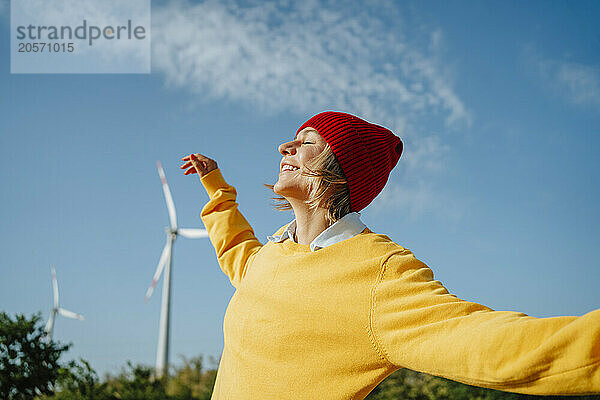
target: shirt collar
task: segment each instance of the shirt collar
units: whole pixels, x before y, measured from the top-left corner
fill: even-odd
[[[326,247],[352,237],[362,232],[367,227],[360,219],[360,212],[350,212],[338,220],[318,235],[310,244],[311,251],[315,251],[321,248]],[[267,240],[277,243],[283,242],[286,238],[294,241],[294,235],[296,228],[296,218],[284,228],[282,235],[273,235],[267,236]]]

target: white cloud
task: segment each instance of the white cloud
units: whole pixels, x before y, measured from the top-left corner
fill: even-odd
[[[576,104],[600,106],[600,68],[581,64],[571,63],[563,63],[558,65],[556,74],[557,80],[566,90],[571,101]]]
[[[367,118],[385,124],[400,134],[411,135],[411,131],[401,131],[410,123],[433,113],[445,115],[446,126],[453,127],[470,120],[468,112],[449,84],[428,57],[412,47],[396,33],[387,31],[383,22],[372,16],[344,12],[344,7],[328,8],[314,1],[283,6],[271,3],[242,7],[235,4],[212,1],[194,5],[184,1],[173,1],[162,7],[153,9],[153,71],[164,73],[168,85],[185,87],[210,98],[220,98],[253,104],[264,112],[287,110],[305,113],[328,108],[350,110]],[[442,34],[438,31],[432,33],[432,49],[439,47]]]
[[[600,68],[595,65],[589,65],[571,61],[555,60],[543,57],[532,45],[526,45],[523,49],[524,56],[528,63],[534,67],[544,85],[557,96],[564,99],[574,105],[579,106],[590,106],[596,110],[600,110]]]
[[[450,80],[439,59],[443,46],[443,31],[435,30],[427,35],[427,45],[419,47],[407,39],[411,32],[404,32],[404,23],[400,15],[394,17],[395,27],[372,13],[373,9],[396,13],[397,4],[392,2],[378,2],[377,6],[346,2],[342,8],[339,3],[310,1],[282,3],[260,2],[242,6],[233,1],[207,1],[196,5],[184,0],[175,0],[152,9],[153,39],[152,71],[164,75],[167,86],[185,88],[207,100],[222,99],[250,105],[267,114],[286,110],[308,115],[326,109],[334,109],[354,113],[366,119],[386,126],[402,137],[406,144],[402,160],[407,163],[413,183],[426,179],[428,174],[439,170],[447,145],[446,134],[425,132],[419,127],[421,122],[436,120],[447,132],[471,125],[471,115],[452,87]],[[422,186],[423,190],[410,200],[422,205],[430,204],[417,199],[428,187]]]
[[[397,216],[403,216],[412,222],[420,215],[421,215],[431,208],[435,208],[435,201],[434,188],[429,184],[424,181],[420,181],[415,185],[408,185],[404,183],[393,185],[387,185],[379,195],[373,202],[371,208],[375,214],[385,212],[391,209],[397,209],[403,213]]]
[[[419,170],[431,173],[440,172],[443,167],[442,161],[445,154],[450,150],[450,146],[442,141],[443,139],[439,136],[422,136],[409,143],[412,151],[406,154],[403,160],[408,170],[415,171]]]
[[[392,212],[396,218],[401,217],[411,222],[415,221],[424,214],[434,212],[438,217],[446,222],[459,223],[472,203],[471,199],[465,197],[460,199],[440,189],[440,186],[430,181],[424,180],[409,182],[404,182],[392,185],[387,185],[369,207],[376,215],[383,213],[384,215]],[[439,207],[441,202],[444,207]]]

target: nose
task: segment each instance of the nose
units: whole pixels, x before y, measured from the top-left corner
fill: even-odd
[[[279,152],[283,155],[292,155],[296,153],[296,148],[295,141],[289,141],[291,142],[286,142],[281,144],[278,148]]]

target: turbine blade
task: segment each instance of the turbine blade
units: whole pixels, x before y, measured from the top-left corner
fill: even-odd
[[[52,311],[45,327],[44,330],[48,335],[50,334],[53,326],[55,316],[55,312],[53,309]]]
[[[160,161],[157,161],[157,165],[159,174],[162,184],[162,186],[167,206],[169,214],[170,224],[172,230],[176,230],[177,226],[175,206],[173,201],[169,187],[167,183],[166,177]]]
[[[54,266],[53,265],[51,266],[52,276],[53,293],[54,299],[54,308],[58,308],[59,300],[59,294],[56,273]]]
[[[70,318],[82,320],[84,320],[84,317],[81,315],[65,309],[61,308],[58,309],[59,314],[60,314],[65,317]]]
[[[181,228],[177,230],[177,233],[187,238],[204,238],[209,236],[207,230],[203,229],[201,229]]]
[[[169,237],[160,257],[158,265],[156,270],[151,284],[146,293],[145,302],[147,302],[151,296],[158,281],[166,264],[169,254],[171,250],[171,241]]]

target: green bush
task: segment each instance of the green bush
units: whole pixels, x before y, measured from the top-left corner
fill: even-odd
[[[6,312],[0,312],[0,399],[15,400],[26,400],[33,399],[36,395],[51,394],[55,383],[63,366],[58,361],[62,353],[69,348],[72,344],[62,345],[58,342],[45,340],[45,334],[43,326],[39,324],[41,317],[41,313],[35,314],[30,318],[18,313],[13,320]]]

